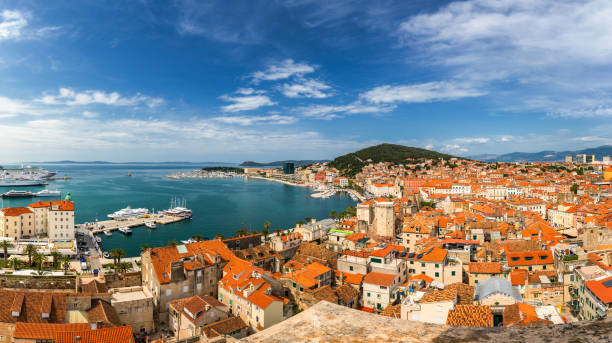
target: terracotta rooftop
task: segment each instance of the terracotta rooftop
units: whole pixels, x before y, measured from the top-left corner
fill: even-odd
[[[239,317],[229,317],[229,318],[216,322],[203,327],[203,332],[206,337],[210,339],[218,336],[225,335],[231,335],[236,332],[245,328],[248,328],[248,325]]]
[[[0,290],[0,322],[11,323],[19,322],[34,323],[65,323],[66,319],[66,293],[53,293],[29,291],[20,291]],[[50,308],[50,313],[46,313]]]
[[[470,273],[481,274],[500,274],[501,272],[501,263],[499,262],[470,262],[469,265],[469,271]]]
[[[447,319],[447,324],[453,326],[487,327],[493,327],[493,317],[490,306],[478,305],[456,305],[454,309],[449,311]]]
[[[131,326],[119,326],[121,327],[104,328],[92,330],[75,331],[67,332],[59,332],[56,336],[55,343],[135,343],[135,342]]]
[[[73,331],[81,331],[90,329],[90,323],[61,324],[37,323],[25,323],[19,322],[15,324],[15,329],[13,335],[14,338],[19,339],[53,340],[54,340],[58,332]]]
[[[364,277],[363,282],[363,283],[374,284],[376,285],[390,287],[395,279],[395,275],[375,272],[370,272]]]

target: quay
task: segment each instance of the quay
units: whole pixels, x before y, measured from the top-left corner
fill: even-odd
[[[76,228],[90,228],[91,234],[97,234],[107,230],[112,231],[117,230],[122,227],[130,227],[128,228],[143,226],[148,222],[152,222],[164,225],[179,222],[187,219],[186,217],[172,216],[158,213],[156,214],[149,214],[142,217],[136,217],[123,220],[117,220],[113,219],[91,223],[78,224]]]

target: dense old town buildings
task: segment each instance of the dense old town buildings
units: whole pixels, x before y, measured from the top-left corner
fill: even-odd
[[[240,339],[276,325],[301,312],[318,307],[321,301],[389,317],[423,323],[481,327],[547,325],[612,316],[612,186],[606,173],[610,168],[599,165],[536,163],[496,164],[454,160],[406,160],[405,164],[379,163],[366,165],[359,174],[349,177],[323,163],[297,168],[294,176],[306,183],[324,187],[348,187],[360,196],[358,204],[328,218],[309,218],[293,227],[259,233],[253,232],[236,237],[145,249],[141,256],[141,269],[129,283],[129,275],[81,276],[78,289],[62,292],[4,291],[5,315],[0,317],[0,342],[47,342],[77,331],[85,337],[113,334],[120,343],[151,334],[170,339],[212,341],[220,337]],[[73,225],[74,205],[70,202],[38,202],[25,207],[3,209],[0,214],[0,229],[6,239],[22,239],[39,235],[59,240],[71,234],[67,226]],[[279,170],[262,168],[256,172],[274,177]]]

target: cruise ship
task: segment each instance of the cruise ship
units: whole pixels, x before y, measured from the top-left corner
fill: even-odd
[[[57,190],[51,190],[45,189],[43,190],[35,193],[36,198],[37,197],[57,197],[61,196],[61,191]]]
[[[192,210],[186,208],[186,200],[184,199],[180,200],[176,198],[172,198],[171,201],[170,208],[166,210],[161,212],[161,214],[171,216],[177,217],[188,218],[188,219],[192,218]]]
[[[0,178],[6,179],[29,180],[36,180],[45,179],[53,177],[57,173],[48,171],[42,168],[34,168],[30,166],[23,166],[23,165],[19,168],[4,168],[0,167]]]
[[[144,208],[139,208],[133,209],[129,206],[125,208],[108,215],[109,218],[116,219],[118,220],[131,218],[136,217],[140,217],[149,213],[149,210]]]
[[[26,198],[33,197],[34,195],[34,193],[27,191],[22,191],[10,190],[10,191],[3,194],[2,193],[2,197],[7,198]]]
[[[0,177],[0,187],[20,187],[37,186],[41,186],[48,185],[48,183],[43,180],[29,180],[9,179]]]

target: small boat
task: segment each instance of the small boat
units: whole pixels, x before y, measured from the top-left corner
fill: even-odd
[[[128,206],[128,207],[108,215],[109,218],[121,220],[136,217],[141,217],[149,213],[149,210],[144,208],[140,208],[132,209],[132,208]]]
[[[145,226],[150,229],[152,229],[156,228],[156,223],[154,222],[145,222]]]
[[[51,190],[45,189],[36,193],[35,194],[36,197],[52,197],[61,196],[61,191],[57,190]]]
[[[112,236],[112,234],[110,230],[105,230],[103,231],[106,236]]]
[[[96,242],[101,243],[102,241],[102,239],[100,237],[96,236]]]
[[[191,238],[187,240],[181,240],[180,242],[184,244],[188,244],[196,242],[196,240],[195,240]]]
[[[105,251],[103,253],[103,257],[108,259],[110,256],[109,252]]]
[[[128,227],[120,227],[122,228],[117,229],[121,232],[126,235],[131,235],[132,233],[131,229]]]
[[[27,191],[22,191],[10,190],[10,191],[3,194],[2,193],[2,197],[9,198],[24,198],[33,197],[34,195],[34,193]]]
[[[129,177],[133,175],[130,173],[127,174],[128,178]]]

